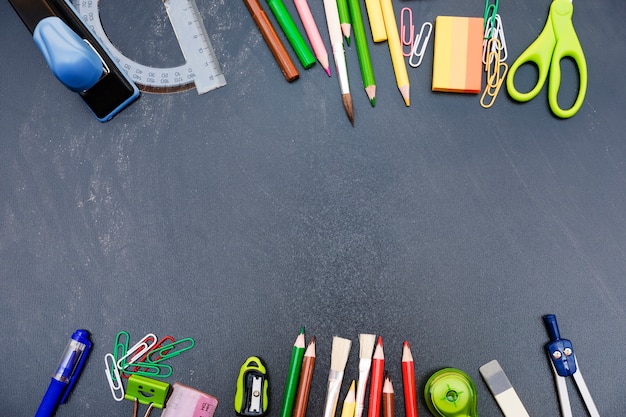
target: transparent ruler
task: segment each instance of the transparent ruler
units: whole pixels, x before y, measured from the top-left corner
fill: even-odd
[[[225,85],[226,81],[209,38],[197,6],[194,0],[162,0],[186,62],[179,66],[167,68],[158,68],[138,63],[123,55],[110,41],[102,25],[99,15],[99,0],[70,0],[85,23],[108,50],[121,67],[137,85],[141,91],[155,93],[165,93],[189,90],[195,86],[200,95]]]

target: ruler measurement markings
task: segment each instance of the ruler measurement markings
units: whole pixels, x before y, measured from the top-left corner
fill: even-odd
[[[184,65],[168,68],[156,68],[140,64],[124,56],[109,40],[103,27],[99,15],[99,0],[86,1],[82,0],[71,0],[74,6],[95,35],[105,46],[120,65],[139,86],[142,91],[151,92],[162,92],[185,91],[196,86],[198,93],[202,94],[225,85],[226,81],[209,39],[197,6],[193,0],[184,0],[186,6],[178,0],[164,0],[165,7],[169,18],[186,61]],[[194,42],[199,39],[201,48]]]

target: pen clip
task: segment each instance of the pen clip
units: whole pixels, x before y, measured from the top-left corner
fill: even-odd
[[[60,404],[65,403],[82,369],[90,351],[93,343],[89,340],[89,336],[86,330],[78,330],[72,335],[72,339],[76,340],[77,342],[82,343],[85,347],[81,355],[80,360],[75,369],[73,373],[61,399]]]

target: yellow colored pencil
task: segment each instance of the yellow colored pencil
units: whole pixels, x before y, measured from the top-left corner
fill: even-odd
[[[355,386],[355,382],[356,381],[352,380],[349,390],[345,398],[343,405],[341,417],[354,417],[356,405]]]
[[[367,8],[368,17],[372,34],[372,38],[374,42],[381,42],[387,40],[387,36],[385,26],[381,9],[381,4],[380,0],[365,0],[366,10]]]
[[[410,84],[401,45],[393,7],[392,0],[380,0],[381,8],[387,35],[388,44],[397,84],[407,107],[410,106]]]

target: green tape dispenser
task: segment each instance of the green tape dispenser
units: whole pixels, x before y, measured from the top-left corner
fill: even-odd
[[[475,385],[469,376],[462,371],[454,368],[444,368],[433,374],[426,383],[424,393],[427,406],[433,415],[439,417],[477,417],[477,395]]]
[[[266,414],[269,406],[269,381],[267,375],[267,369],[259,357],[251,356],[244,363],[241,367],[237,381],[237,388],[234,403],[234,407],[237,414],[241,416],[262,416]]]

